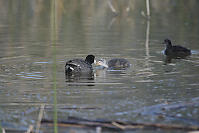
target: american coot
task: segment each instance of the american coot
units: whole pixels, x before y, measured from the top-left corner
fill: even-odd
[[[131,63],[130,65],[129,61],[123,58],[115,58],[110,60],[109,59],[108,64],[105,59],[101,59],[98,61],[96,63],[97,66],[100,66],[104,68],[113,69],[125,69],[129,67],[130,67]]]
[[[67,61],[65,67],[65,74],[68,75],[69,75],[69,76],[74,74],[75,75],[87,74],[91,74],[93,72],[92,63],[94,63],[95,56],[93,55],[88,55],[85,60],[81,59],[75,59]]]
[[[165,55],[175,58],[185,58],[187,56],[191,55],[191,50],[188,49],[184,47],[176,45],[177,46],[172,46],[172,44],[170,40],[169,39],[165,39],[163,43],[164,44],[166,44],[166,48],[164,52]]]

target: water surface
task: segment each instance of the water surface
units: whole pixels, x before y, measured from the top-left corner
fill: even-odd
[[[65,119],[69,116],[73,116],[94,119],[101,119],[118,120],[140,122],[148,122],[193,125],[199,125],[198,107],[199,95],[199,60],[199,31],[198,18],[198,8],[193,8],[199,3],[196,0],[190,1],[184,6],[185,1],[172,1],[170,0],[163,2],[154,1],[151,6],[152,17],[148,22],[140,13],[145,10],[145,3],[136,1],[124,2],[115,2],[114,4],[119,12],[118,16],[114,15],[109,8],[106,1],[65,1],[58,2],[57,17],[56,43],[54,48],[52,41],[53,30],[51,26],[52,23],[50,18],[51,14],[50,2],[46,1],[16,1],[9,0],[5,1],[0,1],[0,13],[2,17],[0,19],[0,43],[1,43],[0,56],[0,117],[3,127],[17,127],[26,128],[31,124],[35,125],[37,120],[40,104],[46,104],[44,118],[53,119],[53,83],[53,65],[56,65],[56,82],[58,119]],[[103,58],[108,60],[114,58],[126,58],[132,65],[127,71],[117,71],[95,70],[93,79],[74,80],[70,82],[65,79],[64,68],[65,62],[70,59],[77,58],[84,58],[89,54],[94,54],[97,59]],[[191,49],[193,54],[189,57],[185,59],[175,59],[169,64],[165,64],[165,57],[161,52],[165,47],[160,43],[166,38],[170,38],[174,44],[180,44]],[[130,12],[125,12],[129,4]],[[164,11],[163,8],[167,7]]]

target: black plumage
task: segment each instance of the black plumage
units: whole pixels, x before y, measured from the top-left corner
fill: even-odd
[[[73,59],[66,62],[65,69],[65,74],[67,75],[71,75],[75,74],[73,75],[89,74],[93,72],[92,63],[94,63],[95,56],[93,55],[88,55],[85,60],[81,59]]]
[[[178,45],[174,46],[172,44],[170,40],[169,39],[165,39],[163,43],[164,44],[166,44],[166,48],[164,52],[165,55],[174,57],[179,58],[183,58],[187,56],[191,55],[191,50],[184,47]]]

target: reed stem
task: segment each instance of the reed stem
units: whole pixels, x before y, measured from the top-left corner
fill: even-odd
[[[51,3],[52,1],[51,6],[52,6],[51,9],[52,9],[51,16],[51,34],[52,32],[51,36],[53,56],[53,65],[52,67],[53,71],[52,69],[53,73],[53,91],[54,93],[53,98],[54,104],[53,102],[54,108],[54,113],[53,117],[54,123],[54,133],[58,133],[57,120],[57,98],[56,83],[56,34],[57,36],[56,32],[57,34],[56,30],[57,32],[56,23],[56,0],[52,0]]]
[[[150,9],[149,0],[146,0],[146,4],[147,12],[147,17],[150,18]]]

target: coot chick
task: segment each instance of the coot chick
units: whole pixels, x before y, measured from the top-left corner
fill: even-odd
[[[169,39],[165,39],[163,43],[164,44],[166,44],[166,48],[164,52],[165,55],[175,58],[185,58],[187,56],[191,55],[191,50],[188,49],[184,47],[178,45],[174,46],[172,44],[170,40]]]
[[[92,63],[94,63],[95,56],[93,55],[88,55],[85,60],[81,59],[73,59],[66,62],[65,69],[65,74],[71,76],[69,75],[74,75],[72,74],[76,75],[87,74],[91,74],[93,72]]]
[[[98,61],[96,63],[97,66],[100,66],[104,68],[113,69],[125,69],[129,67],[130,67],[131,63],[130,65],[129,61],[123,58],[115,58],[110,60],[109,59],[108,64],[105,59],[101,59]]]

